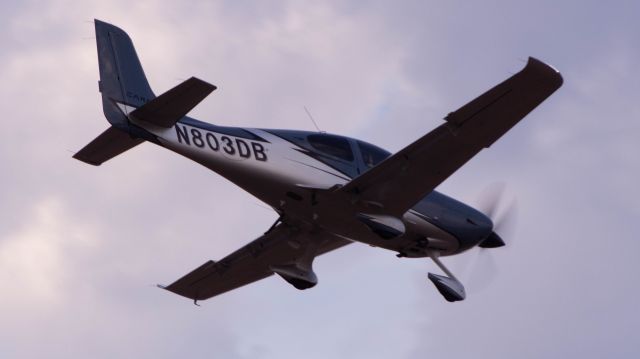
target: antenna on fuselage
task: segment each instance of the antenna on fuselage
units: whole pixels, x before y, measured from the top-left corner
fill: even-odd
[[[321,131],[321,130],[317,124],[315,120],[306,106],[303,106],[304,109],[306,113],[312,122],[313,124],[316,128],[318,132],[322,133],[325,131]]]

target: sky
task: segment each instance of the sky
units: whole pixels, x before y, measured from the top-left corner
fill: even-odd
[[[0,6],[0,102],[2,113],[0,212],[0,356],[4,358],[176,358],[514,358],[636,358],[640,352],[640,313],[637,308],[640,285],[638,204],[640,89],[637,70],[640,5],[633,1],[480,1],[320,1],[37,1],[2,2]],[[564,86],[504,137],[444,182],[437,190],[476,206],[484,190],[496,183],[506,183],[505,202],[517,201],[517,223],[504,248],[482,253],[476,250],[443,260],[467,286],[467,300],[447,304],[426,277],[436,266],[424,259],[397,259],[394,253],[356,243],[316,259],[314,266],[320,284],[301,293],[276,276],[195,305],[188,300],[155,287],[157,283],[167,284],[210,259],[219,259],[262,234],[277,215],[235,185],[189,160],[148,143],[95,168],[70,157],[108,126],[101,111],[93,18],[117,24],[131,35],[153,90],[159,94],[194,75],[219,87],[190,114],[195,118],[220,125],[314,130],[302,107],[307,106],[323,131],[356,137],[396,152],[440,124],[444,116],[522,68],[529,55],[550,63],[564,75]]]

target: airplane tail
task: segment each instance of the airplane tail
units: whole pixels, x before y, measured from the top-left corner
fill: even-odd
[[[121,29],[115,26],[95,19],[95,28],[100,77],[99,84],[99,90],[102,96],[102,104],[104,115],[112,126],[74,155],[73,157],[79,160],[96,166],[144,142],[144,140],[131,135],[129,119],[128,118],[130,109],[139,107],[155,98],[154,94],[149,85],[130,37]]]
[[[95,26],[100,78],[99,89],[102,95],[103,113],[112,126],[73,156],[79,160],[96,166],[132,148],[145,141],[139,127],[132,124],[131,119],[139,120],[161,127],[171,127],[210,93],[215,90],[215,86],[193,77],[156,98],[149,85],[131,39],[125,31],[113,25],[95,19]]]

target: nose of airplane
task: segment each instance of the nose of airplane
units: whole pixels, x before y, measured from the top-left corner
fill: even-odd
[[[464,216],[465,220],[464,226],[457,231],[456,236],[459,242],[459,251],[464,251],[482,243],[493,236],[495,234],[493,231],[494,225],[491,219],[482,213],[472,208],[468,207],[462,214]]]
[[[471,221],[475,222],[475,226],[477,227],[477,232],[481,238],[485,238],[493,232],[494,226],[492,219],[480,212],[477,212],[475,216]]]
[[[439,212],[439,216],[437,224],[441,228],[455,236],[458,241],[459,246],[457,251],[458,253],[479,245],[488,248],[497,247],[504,244],[500,238],[494,231],[494,224],[491,218],[482,212],[454,199],[434,191],[429,197],[432,202]]]

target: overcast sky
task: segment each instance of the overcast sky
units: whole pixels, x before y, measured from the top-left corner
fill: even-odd
[[[3,180],[0,194],[0,358],[426,358],[636,358],[640,352],[639,271],[640,234],[638,197],[640,136],[639,23],[640,6],[634,1],[487,1],[473,6],[461,1],[174,1],[4,1],[0,6],[0,103],[3,113],[0,153]],[[317,287],[301,293],[276,276],[193,306],[189,300],[154,287],[158,283],[168,284],[209,259],[219,259],[263,233],[277,216],[235,185],[192,162],[151,144],[144,144],[97,168],[72,159],[71,155],[108,127],[100,106],[96,49],[92,19],[96,18],[119,25],[131,35],[153,89],[159,94],[193,75],[217,85],[218,89],[191,113],[195,118],[221,125],[314,130],[302,107],[308,106],[322,130],[357,137],[395,152],[440,124],[447,114],[522,68],[528,56],[536,56],[562,71],[566,84],[489,150],[485,150],[438,189],[474,206],[484,189],[496,182],[507,183],[506,199],[518,199],[518,223],[507,247],[483,254],[474,249],[458,257],[443,259],[468,287],[466,302],[446,303],[426,277],[437,268],[427,260],[397,259],[392,252],[355,244],[317,259],[314,266],[320,281]]]

